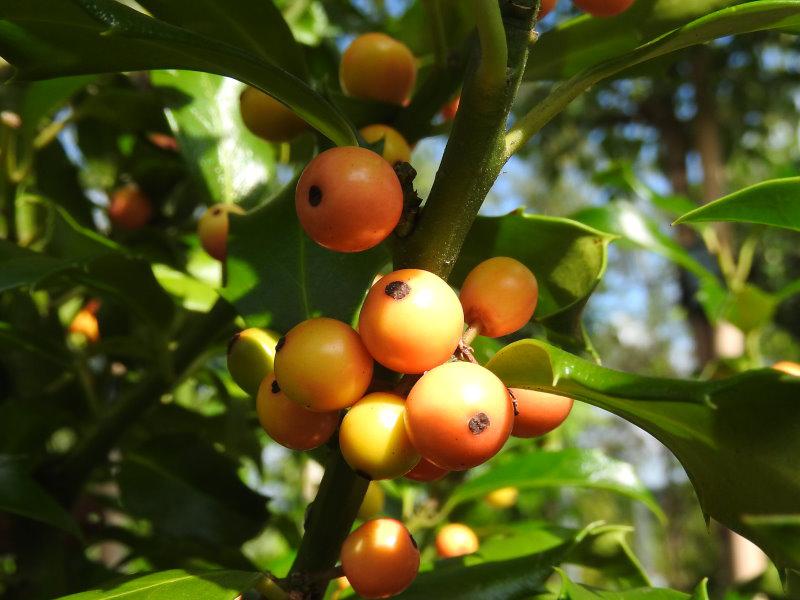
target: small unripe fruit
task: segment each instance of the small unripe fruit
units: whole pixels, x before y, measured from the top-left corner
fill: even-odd
[[[74,316],[69,326],[69,332],[83,336],[88,342],[95,343],[100,340],[99,325],[96,314],[100,306],[99,300],[91,300]]]
[[[273,374],[263,380],[258,390],[256,407],[259,421],[266,432],[274,441],[289,449],[298,450],[308,450],[318,447],[328,441],[335,431],[339,421],[339,412],[314,412],[306,409],[290,399],[283,393]]]
[[[370,383],[373,370],[373,361],[357,333],[348,324],[329,318],[314,318],[302,322],[289,331],[276,347],[275,374],[279,384],[290,399],[311,410],[323,412],[335,411],[350,406],[363,397]]]
[[[406,425],[412,443],[422,456],[441,468],[456,471],[471,468],[487,461],[499,451],[510,435],[513,424],[513,406],[507,389],[497,377],[486,369],[476,364],[464,362],[454,362],[439,366],[426,373],[412,388],[406,401]]]
[[[307,165],[298,182],[295,195],[297,215],[303,228],[315,242],[328,249],[341,252],[358,252],[374,247],[387,238],[398,224],[403,208],[403,193],[399,180],[392,167],[379,155],[367,149],[355,147],[338,147],[322,152]]]
[[[358,518],[365,521],[373,518],[383,511],[385,500],[385,494],[382,488],[378,482],[372,480],[368,487],[357,514]]]
[[[633,4],[635,0],[574,0],[575,5],[586,12],[596,17],[609,17],[617,15],[629,9]]]
[[[252,133],[270,142],[288,142],[307,129],[308,125],[289,108],[278,100],[255,88],[248,86],[240,96],[240,112],[244,124]]]
[[[402,398],[394,394],[383,392],[375,392],[358,401],[347,413],[342,423],[339,435],[340,449],[345,459],[354,470],[372,479],[390,479],[399,477],[410,471],[419,460],[419,454],[410,441],[404,425],[405,404]]]
[[[485,497],[486,502],[492,507],[502,509],[509,508],[515,505],[519,495],[519,491],[517,488],[508,486],[494,490]]]
[[[557,0],[542,0],[539,13],[538,18],[541,19],[548,15],[556,6]]]
[[[544,392],[514,388],[510,390],[516,400],[518,413],[514,419],[513,436],[523,438],[530,438],[543,435],[553,430],[563,423],[568,416],[574,403],[573,399]]]
[[[227,254],[227,243],[229,228],[229,213],[244,214],[244,210],[236,204],[217,204],[208,208],[198,222],[198,235],[202,246],[209,255],[220,261],[225,261]]]
[[[411,149],[404,137],[395,129],[386,125],[380,124],[374,124],[362,128],[360,132],[365,141],[371,144],[376,144],[382,140],[383,142],[382,156],[391,165],[401,162],[409,162],[411,155]]]
[[[351,533],[343,543],[341,553],[342,568],[349,583],[360,596],[367,599],[385,598],[398,594],[404,590],[413,582],[419,569],[420,555],[415,541],[403,524],[393,519],[382,518],[368,521]]]
[[[404,269],[389,274],[381,278],[370,290],[366,298],[359,317],[359,331],[364,343],[376,360],[388,368],[401,373],[413,374],[421,373],[447,361],[457,347],[463,331],[463,312],[457,296],[442,278],[427,271],[416,269]]]
[[[780,361],[775,363],[772,368],[792,376],[796,377],[800,377],[800,364],[790,361]]]
[[[152,217],[153,209],[150,199],[135,185],[127,185],[114,191],[111,197],[108,211],[109,219],[114,226],[121,229],[131,230],[139,229],[148,223]]]
[[[417,70],[414,56],[407,46],[385,34],[373,32],[359,35],[344,52],[340,66],[340,83],[346,94],[354,97],[401,105],[407,100],[414,88]]]
[[[441,115],[445,121],[452,121],[455,117],[457,113],[460,103],[460,96],[457,96],[444,105],[441,111]]]
[[[405,474],[405,478],[420,482],[431,482],[439,480],[446,476],[450,472],[445,469],[440,468],[424,458],[422,458],[412,470]]]
[[[467,555],[476,552],[479,548],[479,540],[473,530],[464,524],[456,523],[452,523],[442,527],[436,535],[435,544],[438,555],[443,558],[449,558]]]
[[[228,369],[235,382],[248,394],[255,395],[263,379],[273,373],[275,350],[278,339],[277,334],[257,328],[248,328],[234,335],[228,344],[227,363]]]
[[[480,333],[488,337],[500,337],[515,332],[526,324],[532,318],[538,299],[538,286],[536,278],[526,266],[512,258],[504,257],[495,257],[482,262],[471,271],[463,282],[459,296],[463,307],[466,320],[469,325],[478,327]]]

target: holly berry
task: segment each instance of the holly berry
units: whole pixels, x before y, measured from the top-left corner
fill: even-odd
[[[372,377],[373,361],[357,333],[348,324],[329,318],[315,318],[304,321],[293,328],[277,343],[274,369],[277,381],[290,399],[311,410],[323,412],[335,411],[352,405],[364,395]]]
[[[596,17],[609,17],[617,15],[629,9],[633,4],[635,0],[574,0],[575,5],[590,14]]]
[[[266,432],[273,440],[287,448],[295,450],[309,450],[324,444],[334,433],[339,422],[339,412],[314,412],[304,408],[286,396],[273,375],[269,375],[262,382],[258,390],[256,407],[259,421]]]
[[[516,504],[519,494],[519,490],[515,487],[508,486],[494,490],[485,497],[486,502],[492,507],[501,509],[510,508]]]
[[[417,69],[414,56],[407,46],[385,34],[374,32],[361,35],[354,40],[344,53],[340,66],[340,83],[346,94],[354,97],[401,105],[408,99],[414,87]]]
[[[366,599],[385,598],[398,594],[404,590],[413,582],[419,569],[420,555],[415,541],[403,524],[393,519],[381,518],[368,521],[351,533],[342,544],[341,559],[343,573],[357,594]]]
[[[69,326],[69,333],[76,334],[82,336],[90,343],[95,343],[100,340],[99,325],[96,314],[100,306],[100,302],[96,300],[91,300],[80,310],[74,316]]]
[[[445,104],[441,110],[441,115],[445,121],[452,121],[455,117],[457,113],[460,103],[460,95],[456,96]]]
[[[388,237],[398,224],[403,208],[403,192],[399,181],[392,167],[379,155],[367,149],[355,147],[338,147],[322,152],[307,165],[298,182],[295,196],[297,213],[302,227],[313,240],[325,248],[341,252],[358,252],[374,247]]]
[[[455,362],[442,365],[427,372],[412,388],[406,401],[406,426],[412,443],[422,456],[441,468],[455,471],[468,469],[486,462],[500,450],[510,435],[513,424],[513,406],[507,389],[497,377],[486,369],[476,364],[463,362]]]
[[[114,226],[121,229],[130,230],[140,229],[149,222],[153,214],[153,208],[150,200],[136,185],[130,184],[113,191],[108,210],[109,219]]]
[[[395,129],[386,125],[380,124],[375,124],[364,127],[359,131],[364,140],[370,144],[376,144],[382,140],[383,142],[383,148],[381,154],[386,161],[393,165],[399,162],[409,162],[411,155],[411,148],[403,136]]]
[[[198,234],[202,246],[209,255],[220,261],[225,261],[227,254],[227,243],[229,227],[229,213],[244,214],[244,210],[236,204],[217,204],[208,208],[198,222]]]
[[[532,318],[538,299],[538,286],[535,276],[526,266],[514,259],[506,257],[496,257],[484,261],[475,267],[467,276],[461,287],[460,298],[468,325],[477,327],[480,333],[488,337],[500,337],[514,332],[522,327]]]
[[[275,352],[278,337],[275,333],[256,328],[248,328],[234,335],[228,344],[227,361],[228,370],[236,383],[248,394],[255,395],[263,379],[273,372]]]
[[[240,113],[245,126],[254,134],[270,142],[288,142],[307,129],[308,125],[289,108],[278,100],[255,88],[248,86],[240,96]]]
[[[446,525],[440,529],[436,536],[435,543],[437,554],[443,558],[449,558],[467,555],[476,552],[479,548],[479,541],[477,536],[472,529],[466,525],[458,523],[452,523]]]
[[[542,0],[538,17],[539,21],[540,20],[549,14],[556,6],[557,0]]]
[[[380,484],[376,481],[371,481],[368,487],[357,514],[358,518],[365,521],[374,517],[384,510],[385,498],[385,494]]]
[[[442,279],[430,272],[417,269],[404,269],[385,275],[369,290],[359,317],[359,331],[364,343],[376,360],[388,368],[401,373],[417,374],[448,361],[456,348],[463,332],[463,311],[456,295]]]
[[[423,457],[412,470],[405,474],[406,479],[422,482],[432,482],[441,479],[450,472],[445,469],[440,468]]]
[[[375,392],[358,401],[347,413],[341,425],[339,436],[339,445],[344,458],[354,470],[372,479],[390,479],[402,476],[414,467],[419,460],[419,454],[410,441],[404,423],[405,403],[401,397],[387,392]]]
[[[573,404],[573,399],[544,392],[512,388],[511,392],[516,400],[518,413],[514,419],[513,436],[523,438],[529,438],[543,435],[553,430],[563,423],[571,411]]]
[[[790,361],[780,361],[775,363],[772,368],[792,376],[800,377],[800,364]]]

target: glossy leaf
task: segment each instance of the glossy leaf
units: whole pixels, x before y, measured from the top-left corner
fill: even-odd
[[[766,181],[743,189],[687,213],[677,219],[675,223],[690,223],[720,221],[727,221],[762,224],[800,231],[800,177],[789,178]]]
[[[689,475],[704,513],[761,545],[779,565],[797,568],[799,564],[780,547],[743,520],[743,515],[770,515],[789,514],[795,510],[800,491],[800,437],[796,433],[796,424],[800,418],[800,378],[792,378],[771,370],[752,371],[731,379],[708,381],[687,381],[651,378],[606,369],[541,342],[526,340],[509,345],[497,353],[488,365],[507,385],[561,393],[606,409],[637,425],[658,439],[674,453]]]
[[[70,514],[34,480],[20,459],[6,455],[0,455],[0,511],[11,513],[39,521],[60,529],[79,537],[81,536],[76,523]]]
[[[616,600],[709,600],[705,580],[699,584],[691,595],[675,590],[663,588],[640,588],[609,591],[592,588],[573,582],[563,570],[557,569],[561,579],[561,591],[558,600],[599,600],[603,599]]]
[[[153,83],[166,88],[190,100],[178,106],[168,106],[166,110],[168,121],[179,142],[179,146],[189,168],[207,189],[212,203],[222,202],[226,203],[241,202],[262,194],[265,187],[275,176],[275,154],[273,146],[257,138],[246,130],[239,115],[239,96],[242,85],[234,80],[206,73],[183,71],[160,71],[152,74]]]
[[[351,125],[339,111],[294,75],[246,50],[148,16],[113,0],[3,0],[0,9],[0,54],[17,68],[17,77],[24,79],[44,79],[69,75],[112,72],[166,69],[179,69],[208,72],[233,77],[268,92],[289,106],[310,124],[339,145],[356,145],[357,139]],[[192,12],[192,6],[187,5],[185,10]]]
[[[202,598],[204,600],[231,600],[240,593],[253,587],[262,576],[260,573],[229,570],[205,571],[188,571],[176,569],[113,581],[88,591],[63,597],[61,600],[108,600],[120,598],[127,600],[194,600]]]
[[[443,511],[448,512],[464,501],[480,499],[495,489],[512,486],[522,490],[555,487],[571,487],[608,490],[642,502],[660,519],[664,522],[665,516],[653,497],[636,476],[631,465],[608,457],[599,451],[571,448],[554,452],[538,452],[516,455],[512,459],[495,461],[491,469],[459,485],[444,506]]]
[[[26,88],[20,112],[22,123],[22,133],[24,138],[30,139],[41,126],[43,120],[49,118],[77,92],[93,81],[96,77],[90,76],[78,76],[74,77],[67,77],[32,83]]]
[[[268,327],[283,333],[302,320],[321,315],[349,322],[376,273],[390,258],[382,247],[359,253],[345,254],[323,249],[307,237],[298,222],[294,201],[294,182],[273,200],[242,217],[232,216],[229,241],[228,284],[221,294],[234,305],[250,326]]]

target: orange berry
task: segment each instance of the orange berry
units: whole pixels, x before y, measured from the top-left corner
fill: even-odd
[[[382,140],[383,142],[383,148],[381,154],[386,161],[393,165],[399,162],[409,162],[411,155],[411,148],[403,136],[395,129],[386,125],[380,124],[374,124],[362,128],[360,132],[365,141],[371,144],[376,144]]]
[[[359,252],[376,246],[388,237],[398,224],[403,208],[403,192],[399,181],[392,167],[379,155],[367,149],[355,147],[338,147],[322,152],[307,165],[298,182],[295,197],[297,214],[303,228],[312,239],[323,247],[340,252]]]
[[[131,184],[122,187],[114,191],[111,197],[108,212],[109,218],[112,224],[120,229],[131,230],[139,229],[148,223],[152,217],[153,209],[151,201],[136,185]]]
[[[413,468],[419,460],[419,454],[409,440],[404,424],[405,402],[400,396],[385,392],[374,392],[358,401],[347,413],[342,423],[339,435],[340,449],[345,459],[354,470],[372,479],[392,479],[403,475]]]
[[[553,430],[563,423],[569,414],[574,403],[573,399],[544,392],[512,388],[511,392],[517,401],[517,414],[514,419],[513,436],[521,438],[529,438],[543,435]]]
[[[406,479],[422,482],[432,482],[441,479],[450,472],[445,469],[440,468],[423,457],[412,470],[405,474]]]
[[[468,274],[461,287],[460,298],[468,325],[479,327],[480,333],[488,337],[500,337],[515,332],[526,324],[532,318],[538,299],[538,286],[535,276],[526,266],[514,259],[506,257],[496,257],[484,261],[478,265]]]
[[[96,313],[99,308],[99,302],[95,301],[90,301],[75,315],[69,326],[69,333],[82,335],[88,342],[95,343],[100,340],[99,325],[96,315]]]
[[[485,500],[492,507],[501,509],[513,507],[517,502],[519,491],[516,487],[505,487],[496,489],[486,495]]]
[[[780,361],[775,363],[772,368],[795,377],[800,377],[800,364],[790,361]]]
[[[248,394],[255,395],[263,379],[273,372],[275,349],[279,336],[273,332],[257,328],[248,328],[234,335],[228,344],[227,361],[228,369],[234,381]]]
[[[368,520],[374,517],[384,510],[385,498],[385,494],[380,484],[376,481],[371,481],[368,487],[357,514],[357,517],[362,520]]]
[[[339,412],[314,412],[306,409],[290,399],[283,392],[275,379],[274,375],[269,375],[262,382],[258,390],[256,407],[259,420],[266,433],[276,442],[287,448],[295,450],[309,450],[324,444],[334,433],[339,422]]]
[[[420,555],[415,541],[403,524],[394,519],[380,518],[368,521],[351,533],[342,544],[341,559],[343,573],[357,594],[366,599],[386,598],[398,594],[404,590],[413,582],[419,569]]]
[[[274,369],[279,385],[289,398],[311,410],[322,412],[336,411],[350,406],[363,397],[370,383],[373,370],[373,361],[356,332],[348,324],[329,318],[314,318],[304,321],[293,328],[277,344]]]
[[[635,0],[574,0],[575,5],[586,12],[596,17],[608,17],[617,15],[629,9],[633,4]]]
[[[463,311],[456,295],[443,279],[427,271],[416,269],[404,269],[385,275],[369,290],[359,317],[359,331],[366,346],[378,362],[397,372],[413,374],[421,373],[449,360],[457,346],[463,332]]]
[[[279,101],[256,88],[248,86],[240,96],[240,113],[244,124],[252,133],[270,142],[284,142],[289,141],[307,129],[308,125],[289,108]]]
[[[438,555],[443,558],[449,558],[461,556],[474,553],[479,549],[479,541],[477,536],[471,528],[463,524],[457,523],[453,523],[443,526],[436,535],[435,544]]]
[[[217,204],[208,208],[198,222],[198,234],[202,246],[209,255],[220,261],[225,261],[227,254],[227,242],[229,227],[229,214],[232,213],[241,215],[245,212],[241,207],[235,204]]]
[[[441,115],[445,121],[450,121],[454,119],[458,110],[460,103],[460,95],[455,97],[451,100],[445,104],[441,110]]]
[[[467,469],[486,462],[500,450],[510,435],[514,419],[512,403],[507,389],[494,374],[477,364],[462,362],[454,362],[439,366],[426,373],[412,388],[406,401],[406,425],[412,443],[422,456],[441,468],[455,471]]]
[[[556,6],[557,0],[542,0],[539,13],[538,18],[541,19],[548,15]]]
[[[354,97],[401,105],[408,99],[414,87],[417,68],[413,54],[407,46],[385,34],[372,32],[360,35],[352,42],[343,54],[339,73],[341,86],[345,93]]]

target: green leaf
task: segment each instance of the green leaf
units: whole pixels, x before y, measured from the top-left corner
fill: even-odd
[[[608,490],[641,501],[664,523],[665,516],[653,497],[637,478],[631,465],[608,457],[599,451],[572,448],[554,452],[536,452],[514,456],[510,459],[493,463],[491,469],[459,485],[443,507],[443,511],[448,512],[463,502],[479,499],[496,489],[511,486],[524,490],[557,487],[573,487]]]
[[[800,564],[800,514],[789,514],[785,515],[744,515],[743,519],[749,526],[758,531],[761,536],[770,539],[772,543],[781,548],[784,554],[790,557],[794,564]]]
[[[57,273],[61,273],[74,267],[74,261],[47,256],[18,246],[5,240],[0,240],[0,292],[21,287],[34,286],[41,281]]]
[[[69,75],[140,70],[177,69],[208,72],[232,77],[261,89],[293,108],[296,113],[338,145],[357,145],[357,139],[351,124],[337,109],[294,75],[246,50],[155,19],[112,0],[2,0],[0,7],[0,54],[17,68],[17,77],[23,79],[44,79]],[[187,5],[186,10],[192,12],[192,7]]]
[[[244,216],[232,216],[228,248],[228,284],[221,294],[234,305],[250,326],[268,327],[283,333],[302,320],[321,315],[349,322],[376,273],[390,259],[384,248],[380,247],[361,253],[347,254],[333,252],[320,247],[306,236],[297,219],[294,200],[294,181],[273,200]]]
[[[130,577],[106,583],[98,589],[65,596],[60,600],[110,600],[118,598],[128,600],[228,600],[253,587],[262,576],[260,573],[230,570],[204,571],[188,571],[177,569],[139,576]]]
[[[242,85],[234,80],[210,74],[185,71],[160,71],[152,74],[153,84],[171,89],[192,100],[180,106],[167,107],[166,112],[169,123],[179,142],[180,149],[189,168],[201,183],[205,185],[213,202],[236,203],[261,196],[266,185],[275,177],[275,154],[273,146],[259,139],[246,130],[240,118],[238,104]]]
[[[20,112],[22,123],[22,133],[24,138],[30,140],[42,125],[42,121],[50,117],[76,93],[90,83],[96,79],[92,76],[78,76],[54,79],[46,81],[32,83],[26,88]]]
[[[0,511],[16,514],[42,522],[70,533],[80,538],[81,534],[76,523],[70,514],[34,480],[20,459],[7,455],[0,455]]]
[[[599,600],[603,599],[616,600],[708,600],[705,580],[699,584],[692,595],[666,588],[639,588],[616,591],[609,591],[596,589],[573,582],[563,570],[556,569],[560,576],[562,585],[559,600]]]
[[[704,513],[759,544],[778,564],[797,568],[796,559],[744,520],[742,515],[780,515],[795,512],[800,494],[800,440],[796,425],[800,416],[800,380],[771,370],[752,371],[734,378],[710,381],[688,381],[652,378],[610,370],[579,358],[542,342],[525,340],[508,346],[496,354],[487,366],[509,386],[556,392],[596,405],[620,416],[649,432],[673,452],[688,473]]]
[[[745,188],[687,213],[675,221],[676,224],[718,221],[731,221],[767,225],[800,231],[800,176],[767,181]]]
[[[607,247],[613,236],[568,219],[524,214],[518,212],[499,218],[479,217],[469,233],[451,279],[452,283],[458,287],[471,269],[484,260],[494,256],[507,256],[517,259],[531,269],[539,282],[539,299],[533,319],[546,325],[566,322],[566,328],[571,332],[580,329],[580,317],[583,307],[604,273],[607,259]]]

